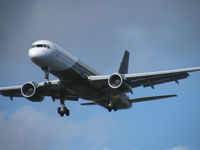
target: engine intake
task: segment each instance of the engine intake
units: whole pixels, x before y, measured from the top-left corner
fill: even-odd
[[[131,92],[132,94],[132,89],[130,85],[129,85],[127,81],[123,75],[119,73],[115,73],[111,75],[108,79],[108,85],[114,90],[115,90],[116,93],[115,94],[122,92]]]
[[[33,82],[27,82],[29,83],[25,83],[22,87],[21,90],[21,94],[26,98],[31,101],[35,101],[38,102],[43,100],[44,98],[45,97],[41,95],[37,89],[38,87],[37,83]]]
[[[115,73],[111,75],[108,80],[108,83],[110,87],[115,89],[119,88],[122,84],[123,80],[121,75],[117,73]]]

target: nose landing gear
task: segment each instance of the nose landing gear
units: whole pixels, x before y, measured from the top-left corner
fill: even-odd
[[[45,78],[49,83],[49,76],[50,68],[46,66],[45,67],[41,67],[41,68],[44,72],[45,76]]]

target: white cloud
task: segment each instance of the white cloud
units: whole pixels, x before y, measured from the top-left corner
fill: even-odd
[[[0,112],[0,149],[3,150],[22,149],[20,150],[27,149],[32,150],[41,149],[45,150],[46,149],[50,150],[57,149],[80,149],[82,145],[76,144],[81,139],[82,143],[89,146],[98,147],[104,147],[105,143],[108,136],[108,130],[112,130],[112,121],[99,117],[92,119],[87,120],[87,122],[81,122],[73,121],[69,118],[65,118],[50,116],[44,112],[38,111],[31,107],[23,107],[10,114],[6,112]],[[102,126],[101,123],[105,122],[109,121],[110,125],[107,127]]]
[[[167,150],[196,150],[192,148],[191,147],[183,146],[176,146],[176,147],[168,149],[164,149]]]

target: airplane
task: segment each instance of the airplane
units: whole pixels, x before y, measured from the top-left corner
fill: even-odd
[[[128,74],[129,58],[129,52],[125,50],[118,72],[114,73],[110,75],[103,75],[97,72],[93,69],[71,54],[56,44],[50,41],[44,40],[40,40],[33,43],[31,47],[28,51],[29,56],[33,63],[40,67],[44,73],[44,77],[46,81],[38,83],[31,81],[32,82],[27,82],[22,85],[16,86],[4,87],[0,88],[1,95],[9,97],[12,101],[14,97],[23,97],[33,102],[42,102],[45,96],[50,96],[55,103],[56,99],[60,100],[61,107],[57,107],[57,112],[62,118],[64,115],[69,116],[70,112],[65,103],[66,100],[78,101],[80,98],[91,102],[81,103],[81,105],[99,105],[105,108],[110,112],[113,110],[116,111],[122,109],[127,109],[131,108],[133,103],[168,98],[172,97],[176,97],[178,95],[166,95],[147,97],[137,98],[131,99],[126,93],[133,93],[132,89],[141,86],[154,88],[155,85],[161,84],[174,81],[178,84],[180,80],[189,77],[189,72],[200,71],[200,67],[163,71],[143,73]],[[59,79],[50,81],[49,76],[50,73],[57,77]]]

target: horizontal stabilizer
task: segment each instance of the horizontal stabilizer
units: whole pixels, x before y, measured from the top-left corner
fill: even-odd
[[[178,95],[163,95],[159,96],[147,97],[133,99],[128,100],[132,103],[139,102],[148,101],[161,99],[173,97],[176,97]]]
[[[94,102],[89,102],[91,103],[82,103],[79,105],[86,105],[84,106],[89,105],[98,105]]]

